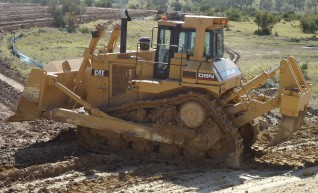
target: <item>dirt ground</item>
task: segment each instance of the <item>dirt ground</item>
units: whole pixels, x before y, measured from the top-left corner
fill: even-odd
[[[17,30],[22,29],[34,27],[48,27],[53,25],[53,21],[50,15],[47,11],[48,7],[39,4],[19,3],[0,3],[0,33],[11,33]],[[82,15],[77,16],[78,23],[84,23],[97,20],[104,19],[111,19],[118,18],[118,9],[109,8],[105,8],[87,7]],[[139,17],[145,17],[156,14],[156,10],[129,10],[130,16],[134,18]]]

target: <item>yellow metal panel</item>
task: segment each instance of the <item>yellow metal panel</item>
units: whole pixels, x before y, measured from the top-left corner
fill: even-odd
[[[179,65],[170,65],[169,78],[170,79],[176,80],[180,80],[182,76],[181,66]]]
[[[311,96],[311,88],[304,93],[299,96],[295,95],[292,95],[284,94],[284,90],[283,92],[281,102],[280,111],[282,114],[294,117],[298,117],[299,110],[300,111],[304,111],[304,109],[307,105],[308,106]]]
[[[280,62],[280,88],[281,90],[287,88],[300,89],[301,91],[301,87],[294,70],[288,60],[285,59]]]
[[[168,143],[172,143],[171,138],[163,137],[159,134],[155,133],[151,127],[147,127],[140,124],[136,124],[131,122],[109,116],[107,117],[99,117],[88,115],[81,114],[71,110],[63,109],[54,109],[50,111],[51,119],[58,121],[79,125],[86,127],[103,130],[110,131],[120,134],[124,133],[127,135],[131,134],[134,137],[138,137],[155,141]]]
[[[294,71],[297,78],[301,85],[307,86],[307,84],[303,75],[300,69],[300,68],[296,62],[295,58],[293,57],[288,57],[288,60],[293,69],[293,71]]]
[[[184,57],[181,61],[181,58],[172,58],[170,61],[170,65],[169,78],[172,79],[177,79],[177,80],[181,79],[182,75],[182,69],[185,68],[186,63],[186,59]],[[176,54],[174,55],[178,57],[182,55],[176,55]]]
[[[71,68],[71,71],[78,71],[83,60],[83,58],[78,58],[74,59],[62,60],[56,61],[52,61],[48,63],[48,64],[44,66],[43,70],[47,71],[48,72],[63,72],[63,68],[62,63],[66,61],[68,62]]]
[[[22,94],[19,102],[17,108],[15,115],[10,117],[7,121],[11,122],[22,121],[32,120],[40,118],[41,110],[39,106],[39,101],[41,97],[40,94],[41,84],[44,84],[45,77],[45,73],[43,70],[37,69],[33,69],[30,73],[29,77]]]
[[[164,80],[160,81],[150,80],[141,80],[139,81],[135,81],[136,85],[137,86],[139,87],[138,91],[140,92],[149,93],[159,93],[172,90],[178,88],[182,87],[181,86],[178,81]]]

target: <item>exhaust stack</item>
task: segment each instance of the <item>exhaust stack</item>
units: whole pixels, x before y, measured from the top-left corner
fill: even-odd
[[[121,34],[120,49],[120,53],[126,53],[127,36],[127,22],[132,20],[131,19],[129,15],[128,16],[128,12],[125,8],[125,10],[121,10]]]

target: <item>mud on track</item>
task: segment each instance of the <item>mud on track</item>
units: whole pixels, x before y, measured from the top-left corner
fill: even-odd
[[[71,125],[57,123],[52,121],[37,121],[18,123],[4,123],[5,119],[13,113],[20,95],[19,89],[15,89],[12,82],[8,84],[6,80],[0,80],[0,191],[5,192],[20,192],[24,191],[41,192],[153,192],[256,192],[318,192],[317,174],[318,170],[318,153],[317,110],[310,107],[306,120],[306,125],[293,136],[291,140],[272,148],[265,148],[266,143],[270,140],[275,132],[275,127],[262,132],[253,152],[246,156],[244,170],[232,170],[221,166],[173,164],[143,160],[110,153],[103,155],[89,152],[81,148],[76,140],[75,127]],[[0,73],[13,78],[23,84],[25,80],[7,68],[8,64],[0,62]],[[273,112],[266,115],[272,118],[277,117]],[[303,167],[309,167],[304,171]]]

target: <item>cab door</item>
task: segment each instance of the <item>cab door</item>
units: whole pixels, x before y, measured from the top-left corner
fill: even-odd
[[[174,34],[175,34],[173,28],[166,26],[159,26],[158,32],[157,47],[154,68],[154,78],[161,79],[168,79],[169,77],[170,63],[170,58],[173,57],[174,48],[170,45],[174,45]]]

